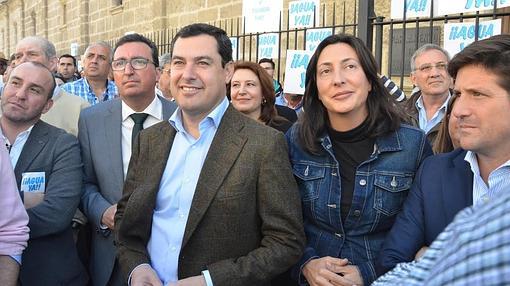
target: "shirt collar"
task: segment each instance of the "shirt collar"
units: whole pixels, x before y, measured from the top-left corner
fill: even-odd
[[[439,111],[444,111],[446,112],[449,101],[451,97],[451,95],[450,91],[448,91],[448,95],[446,99],[438,110]],[[424,107],[422,95],[421,94],[415,104],[417,110],[421,110],[425,108]]]
[[[35,125],[36,124],[34,124],[24,131],[20,132],[15,139],[15,141],[19,138],[21,139],[28,138],[32,130]],[[16,142],[9,142],[8,138],[3,134],[3,131],[1,127],[0,128],[0,137],[6,142],[4,143],[9,143],[10,146]]]
[[[154,96],[154,98],[152,102],[142,111],[142,113],[146,113],[162,122],[163,119],[162,116],[162,105],[161,101],[158,96]],[[123,122],[128,119],[129,116],[134,113],[137,113],[122,100],[121,99],[122,109],[122,120]]]
[[[214,108],[200,123],[200,125],[206,121],[212,121],[216,130],[221,122],[221,120],[229,105],[229,102],[226,96],[225,96],[219,105]],[[183,126],[181,109],[182,108],[178,107],[169,119],[169,123],[179,132],[186,132]]]
[[[472,173],[477,175],[480,176],[480,172],[478,163],[476,153],[471,151],[467,151],[465,156],[464,159],[470,165]],[[510,160],[506,161],[506,162],[499,166],[490,173],[494,172],[494,171],[504,167],[510,167]]]

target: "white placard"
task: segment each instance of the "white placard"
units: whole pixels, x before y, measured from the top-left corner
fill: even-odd
[[[443,47],[448,51],[451,57],[453,56],[475,40],[475,22],[465,22],[461,23],[448,23],[444,25],[444,43]],[[487,38],[496,35],[501,34],[501,19],[495,19],[497,20],[483,21],[479,21],[478,32],[478,38],[479,40]]]
[[[323,28],[319,29],[310,29],[306,31],[306,50],[311,52],[313,53],[320,42],[330,35],[332,35],[332,28]]]
[[[258,57],[261,58],[267,58],[274,59],[278,57],[279,41],[279,37],[278,33],[271,33],[267,34],[263,34],[259,35],[258,42]]]
[[[298,1],[293,1],[289,2],[289,29],[301,28],[314,27],[314,17],[315,19],[315,26],[319,26],[320,14],[320,0],[302,0]],[[313,16],[315,11],[315,17]]]
[[[425,17],[430,17],[431,7],[431,0],[391,0],[391,19],[402,19],[404,15],[404,5],[407,1],[406,12],[406,18]],[[444,2],[448,3],[453,1],[449,1],[441,0]],[[454,2],[459,0],[453,0]],[[436,4],[436,2],[433,3]]]
[[[245,33],[270,32],[274,31],[278,31],[280,27],[280,14],[282,10],[283,6],[283,0],[243,0],[243,16],[245,20]]]
[[[493,4],[494,0],[470,0],[438,1],[436,0],[434,3],[434,14],[440,16],[461,13],[471,12],[478,11],[489,10],[493,9]],[[510,6],[510,0],[497,0],[497,8],[508,7]]]
[[[238,43],[238,38],[236,37],[230,37],[230,39],[232,46],[232,58],[235,62],[237,59]]]
[[[45,191],[45,172],[24,172],[26,173],[22,173],[22,177],[20,187],[20,191],[25,192],[40,192],[44,193]]]
[[[286,67],[285,74],[284,89],[284,93],[300,94],[304,94],[305,88],[306,70],[310,59],[312,55],[312,53],[308,51],[298,50],[287,50]]]
[[[70,54],[74,57],[78,56],[79,54],[79,44],[77,43],[71,43],[70,48]]]

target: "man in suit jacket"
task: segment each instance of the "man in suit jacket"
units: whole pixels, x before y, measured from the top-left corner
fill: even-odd
[[[113,64],[115,81],[119,90],[120,98],[104,102],[82,111],[79,122],[79,138],[84,165],[84,191],[81,202],[82,208],[93,228],[92,235],[90,274],[94,285],[125,285],[127,281],[121,278],[115,266],[115,255],[114,236],[112,232],[115,228],[113,219],[117,206],[117,202],[121,197],[123,184],[131,154],[132,134],[135,124],[130,115],[135,113],[148,115],[143,123],[144,129],[163,120],[167,120],[175,109],[175,104],[154,95],[155,85],[159,77],[157,48],[154,43],[142,36],[135,34],[122,37],[115,47]]]
[[[304,235],[299,193],[292,175],[283,134],[249,119],[233,109],[226,97],[226,86],[233,73],[231,44],[224,30],[205,24],[191,24],[178,32],[172,43],[171,80],[171,91],[179,107],[169,120],[141,132],[134,150],[124,188],[124,196],[120,202],[116,216],[119,263],[133,285],[203,285],[268,285],[271,279],[297,262],[304,248]]]
[[[52,73],[40,63],[29,62],[21,64],[14,68],[4,89],[2,104],[3,115],[0,121],[2,134],[8,145],[17,183],[29,216],[30,237],[27,248],[23,253],[20,280],[22,285],[86,285],[87,279],[85,269],[78,258],[72,235],[71,221],[78,205],[82,190],[82,165],[77,138],[64,131],[40,120],[40,116],[50,108],[52,103],[51,96],[56,85]]]
[[[457,118],[461,150],[428,158],[423,162],[415,181],[403,208],[386,240],[380,257],[379,274],[386,272],[399,263],[413,260],[418,250],[423,246],[428,247],[436,237],[453,219],[457,212],[466,207],[472,205],[476,208],[489,202],[510,188],[510,122],[507,118],[510,107],[510,88],[504,75],[510,74],[510,35],[492,37],[470,46],[454,57],[448,65],[449,73],[455,80],[455,93],[457,99],[451,114]]]

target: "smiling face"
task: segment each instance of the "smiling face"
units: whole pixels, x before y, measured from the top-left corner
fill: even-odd
[[[52,91],[53,79],[49,71],[42,67],[33,65],[32,63],[23,63],[13,69],[8,81],[4,88],[2,99],[2,107],[3,117],[12,123],[23,126],[30,126],[36,123],[42,114],[47,112],[53,103],[49,96]]]
[[[432,49],[424,52],[415,58],[415,62],[416,70],[411,73],[411,79],[414,85],[419,87],[423,96],[447,96],[452,80],[447,71],[448,58],[440,50]]]
[[[232,78],[230,87],[231,89],[232,104],[235,109],[256,120],[260,117],[261,109],[263,98],[260,80],[254,72],[248,69],[237,69],[234,73]]]
[[[365,74],[355,51],[352,47],[344,43],[337,43],[325,47],[318,58],[316,79],[319,99],[327,110],[330,120],[333,121],[339,120],[346,124],[344,130],[349,130],[357,126],[363,122],[368,115],[367,106],[367,97],[372,87]],[[331,122],[333,126],[336,125]]]
[[[461,147],[466,150],[470,150],[480,155],[508,160],[510,152],[510,120],[508,120],[508,112],[510,109],[510,96],[507,91],[500,86],[500,77],[484,67],[473,65],[469,65],[459,69],[456,77],[455,86],[455,93],[458,97],[453,108],[452,113],[457,118],[458,132]]]
[[[218,51],[218,46],[214,37],[203,34],[201,35],[176,39],[173,49],[171,64],[171,77],[170,82],[172,95],[181,109],[184,117],[194,118],[200,120],[209,114],[226,96],[226,85],[230,80],[233,68],[231,63],[227,63],[223,68],[221,57]]]

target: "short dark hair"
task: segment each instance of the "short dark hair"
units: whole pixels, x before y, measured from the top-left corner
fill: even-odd
[[[69,54],[64,54],[60,56],[59,59],[59,63],[60,61],[60,59],[63,58],[71,58],[73,60],[73,64],[76,69],[77,67],[77,61],[75,57]]]
[[[273,60],[269,58],[263,58],[258,61],[259,66],[262,63],[270,63],[273,69],[275,69],[275,64]]]
[[[179,38],[186,38],[205,34],[214,37],[217,43],[218,49],[218,53],[220,54],[222,61],[222,67],[225,67],[226,64],[232,61],[232,45],[230,40],[226,32],[222,29],[208,24],[202,23],[196,23],[184,27],[179,30],[172,40],[171,45],[171,49],[170,53],[173,54],[173,50],[176,42]]]
[[[118,40],[115,45],[113,52],[114,55],[119,46],[121,46],[127,43],[136,42],[140,42],[145,44],[150,47],[152,56],[152,62],[154,63],[155,67],[159,67],[158,50],[158,49],[154,42],[142,35],[141,34],[133,33],[134,34],[129,34],[125,35]]]
[[[358,57],[364,73],[372,88],[369,92],[366,103],[368,111],[367,124],[367,133],[371,138],[375,138],[396,130],[399,128],[403,118],[402,113],[397,110],[395,100],[389,93],[382,83],[378,75],[376,62],[371,52],[360,39],[351,35],[343,34],[336,34],[325,38],[319,45],[311,58],[306,71],[305,90],[303,101],[303,108],[305,111],[298,120],[298,136],[299,142],[304,149],[313,154],[320,154],[320,137],[327,132],[327,127],[329,123],[329,117],[326,108],[320,100],[316,80],[318,59],[323,50],[328,46],[334,44],[344,43],[348,45],[354,50]]]
[[[476,65],[481,66],[497,75],[499,79],[498,84],[510,94],[510,81],[508,80],[510,77],[510,35],[506,34],[504,35],[498,35],[482,40],[473,43],[469,45],[460,52],[454,56],[448,65],[448,71],[453,78],[456,78],[458,71],[465,66]]]

